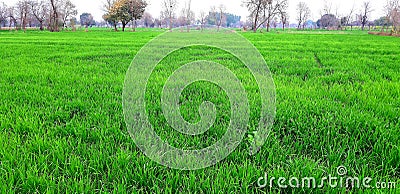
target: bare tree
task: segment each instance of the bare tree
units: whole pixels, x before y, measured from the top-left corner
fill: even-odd
[[[370,13],[373,11],[369,1],[365,1],[364,3],[363,1],[362,12],[360,16],[361,17],[360,20],[362,26],[362,30],[366,29],[365,28],[365,26],[368,22],[368,18]]]
[[[279,15],[279,8],[282,6],[287,4],[287,0],[269,0],[266,6],[266,7],[264,15],[265,21],[266,19],[267,32],[269,32],[271,21],[278,13]]]
[[[104,12],[108,12],[113,6],[115,2],[115,0],[106,0],[103,2],[103,6],[102,9]]]
[[[332,14],[332,2],[331,2],[328,0],[324,0],[324,4],[322,10],[320,11],[321,17],[324,15]]]
[[[173,26],[173,19],[175,15],[175,14],[178,4],[177,0],[163,0],[162,5],[163,9],[163,13],[164,17],[168,17],[169,21],[169,29],[172,30]]]
[[[202,10],[200,13],[199,18],[199,19],[201,26],[201,31],[203,31],[205,27],[205,25],[207,21],[207,16],[206,12]]]
[[[210,12],[210,18],[214,23],[217,27],[218,32],[219,31],[221,26],[222,26],[225,21],[226,23],[226,17],[225,13],[226,9],[224,5],[220,4],[218,7],[212,6]]]
[[[6,11],[6,15],[8,19],[9,17],[9,30],[10,28],[10,31],[13,24],[16,30],[17,30],[18,23],[15,15],[15,9],[12,5],[11,7],[8,7]]]
[[[18,11],[18,15],[20,22],[21,28],[25,31],[26,31],[26,27],[28,23],[28,16],[30,15],[31,11],[30,2],[27,0],[21,0],[17,2],[16,7]]]
[[[387,24],[386,27],[386,31],[388,31],[389,25],[390,22],[392,25],[392,30],[395,31],[396,31],[397,22],[398,24],[397,19],[399,14],[398,14],[400,10],[400,4],[399,0],[387,0],[386,4],[384,8],[386,21],[384,22]],[[383,28],[382,29],[383,31]]]
[[[279,8],[284,5],[287,4],[287,0],[248,0],[244,2],[244,7],[245,5],[248,9],[253,22],[252,27],[253,25],[253,31],[256,32],[262,25],[266,24],[267,28],[267,31],[269,31],[271,21],[275,16],[276,15],[280,13]]]
[[[51,33],[52,32],[58,32],[59,30],[59,10],[58,10],[60,6],[61,2],[61,0],[50,0],[50,20],[49,25]]]
[[[400,29],[400,8],[395,8],[397,9],[393,10],[391,15],[393,22],[393,33],[399,33]]]
[[[285,26],[287,22],[288,23],[289,16],[288,15],[287,8],[288,10],[288,1],[283,1],[281,5],[281,7],[280,5],[278,9],[280,20],[281,20],[283,32],[285,30]]]
[[[305,27],[305,25],[307,21],[311,15],[311,11],[307,4],[304,2],[299,2],[297,5],[297,13],[298,29],[300,29],[302,27],[303,30]]]
[[[186,3],[185,2],[185,7],[183,9],[183,15],[185,20],[185,24],[187,27],[187,32],[191,31],[190,30],[190,25],[194,19],[195,15],[193,11],[191,9],[191,0],[187,0],[189,1]]]
[[[70,16],[76,16],[78,12],[77,11],[76,6],[69,0],[65,0],[64,2],[63,0],[61,7],[60,12],[62,23],[63,28],[67,27],[66,26],[66,23]]]
[[[213,23],[216,27],[217,24],[218,16],[218,14],[216,6],[211,6],[209,14],[209,18]]]
[[[0,30],[3,26],[4,28],[7,22],[7,6],[3,1],[0,5]]]
[[[148,5],[146,1],[142,0],[130,0],[129,3],[130,10],[130,14],[132,18],[132,30],[135,31],[136,31],[137,24],[137,20],[140,20],[142,17],[145,11],[145,9],[147,6]]]
[[[346,16],[345,15],[343,23],[345,27],[345,30],[347,30],[347,25],[348,27],[352,19],[354,13],[355,7],[355,5],[353,5],[353,6]]]
[[[252,20],[252,27],[254,32],[257,32],[258,28],[263,24],[259,21],[262,20],[261,16],[262,16],[264,5],[262,5],[266,2],[263,0],[249,0],[243,2],[243,6],[247,7],[247,8],[250,13],[249,19]]]
[[[338,19],[336,24],[335,26],[337,27],[337,31],[338,30],[342,28],[342,23],[344,26],[343,22],[343,18],[341,14],[339,12],[339,6],[336,6],[335,9],[335,15]]]
[[[39,20],[42,20],[41,25],[43,25],[44,19],[44,18],[48,17],[49,23],[49,30],[52,32],[56,32],[60,31],[59,26],[60,28],[60,23],[63,28],[64,28],[66,24],[66,22],[71,16],[75,16],[77,13],[76,6],[69,0],[49,0],[49,4],[47,7],[47,3],[43,2],[37,3],[39,2],[31,3],[31,8],[35,8],[34,13],[35,18]],[[44,11],[48,11],[49,15],[48,16],[44,16]],[[44,6],[46,7],[41,7]]]
[[[48,18],[48,14],[50,9],[49,8],[49,4],[45,1],[35,1],[31,2],[32,13],[36,19],[39,23],[40,27],[40,30],[43,31],[44,29],[44,23]]]
[[[226,11],[226,7],[222,4],[221,3],[218,7],[218,11],[219,11],[217,22],[216,24],[218,28],[218,32],[220,29],[220,28],[223,24],[224,23],[226,22],[226,17],[225,13]]]

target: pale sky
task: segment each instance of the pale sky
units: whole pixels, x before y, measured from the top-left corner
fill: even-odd
[[[247,20],[248,12],[246,8],[241,6],[242,4],[242,0],[192,0],[192,8],[198,16],[201,10],[208,12],[213,5],[217,6],[223,4],[227,7],[227,12],[242,16],[243,21]],[[104,0],[71,0],[77,7],[79,13],[77,19],[81,13],[86,12],[92,13],[96,21],[101,21],[103,13],[102,8]],[[289,0],[289,19],[291,23],[296,23],[296,5],[301,1],[306,2],[312,11],[312,17],[311,19],[315,21],[319,19],[321,10],[324,4],[324,0]],[[332,12],[335,13],[337,9],[339,15],[347,15],[353,4],[357,13],[360,11],[362,3],[367,0],[326,0],[332,4]],[[386,0],[370,0],[371,3],[374,10],[371,14],[371,20],[373,20],[383,16],[383,7],[385,4]],[[162,0],[147,0],[149,6],[145,9],[155,17],[159,17],[161,9],[161,4]],[[176,9],[178,14],[187,0],[178,0],[180,8]],[[0,2],[4,1],[8,5],[14,4],[19,0],[0,0]]]

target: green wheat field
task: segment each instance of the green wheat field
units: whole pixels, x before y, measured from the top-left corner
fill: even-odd
[[[34,31],[22,32],[0,31],[0,193],[82,193],[103,192],[126,193],[205,193],[212,191],[219,193],[299,193],[346,193],[400,193],[400,38],[377,36],[358,31],[338,32],[321,31],[301,32],[296,31],[263,33],[238,32],[252,43],[262,54],[272,73],[276,87],[276,117],[270,135],[258,154],[250,157],[248,147],[253,138],[252,134],[248,133],[238,148],[224,160],[212,167],[194,171],[175,170],[160,165],[147,158],[135,145],[128,132],[124,119],[122,104],[122,94],[125,76],[133,58],[144,45],[164,31],[140,29],[136,32],[112,32],[100,29],[87,32],[67,32],[55,33]],[[223,135],[229,123],[230,110],[229,99],[218,86],[205,82],[199,82],[186,87],[181,98],[181,113],[186,120],[192,122],[199,121],[198,107],[205,100],[213,102],[218,112],[215,124],[208,132],[198,137],[183,135],[169,127],[162,114],[160,99],[163,83],[175,69],[194,60],[209,60],[231,67],[250,92],[251,117],[249,128],[255,128],[260,102],[255,83],[243,64],[228,53],[207,46],[192,46],[176,51],[163,60],[152,77],[146,95],[149,118],[158,134],[171,145],[182,148],[195,149],[210,146]],[[318,180],[329,175],[337,175],[338,166],[345,166],[349,177],[371,177],[373,184],[380,181],[395,182],[398,189],[356,188],[352,185],[341,188],[299,188],[259,187],[256,182],[267,173],[271,177],[314,177]]]

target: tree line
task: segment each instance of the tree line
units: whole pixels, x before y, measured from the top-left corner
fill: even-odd
[[[284,30],[289,27],[295,27],[289,23],[289,15],[288,10],[289,4],[289,0],[243,0],[241,5],[248,9],[249,15],[246,22],[242,22],[242,17],[227,13],[225,5],[212,6],[206,11],[202,9],[197,17],[192,9],[191,0],[186,0],[183,5],[179,5],[177,0],[161,0],[162,11],[159,18],[154,18],[150,13],[146,11],[148,4],[145,0],[106,0],[103,7],[104,15],[103,14],[104,23],[112,27],[116,32],[120,26],[124,32],[128,25],[135,31],[139,21],[141,26],[148,27],[165,27],[171,29],[175,27],[181,27],[186,26],[189,32],[191,26],[195,25],[202,30],[208,25],[215,26],[218,30],[222,27],[242,27],[245,29],[249,28],[255,32],[262,30],[270,31],[270,29],[280,27]],[[354,26],[360,26],[362,30],[369,29],[373,26],[381,26],[381,30],[393,33],[399,33],[400,29],[400,0],[388,0],[384,3],[383,8],[385,15],[374,21],[370,21],[370,15],[377,8],[373,8],[368,0],[357,6],[353,5],[347,12],[341,12],[339,7],[333,8],[332,4],[329,0],[325,0],[321,7],[319,20],[315,21],[311,21],[312,14],[308,4],[304,2],[296,3],[296,27],[299,29],[316,28],[341,30],[345,30]],[[27,27],[32,27],[37,26],[41,30],[47,29],[53,32],[57,32],[68,27],[74,28],[78,21],[76,17],[77,13],[76,6],[69,0],[19,0],[15,5],[9,6],[4,3],[0,3],[0,27],[6,27],[26,30]],[[83,13],[79,18],[81,26],[89,27],[96,24],[91,13]],[[177,9],[182,6],[181,10]]]
[[[118,31],[118,25],[122,25],[122,31],[125,31],[126,26],[130,24],[134,32],[139,20],[144,27],[158,27],[160,28],[165,27],[171,29],[175,27],[186,27],[187,31],[190,31],[191,26],[195,24],[199,26],[202,30],[207,25],[212,25],[217,27],[218,29],[222,27],[233,27],[240,26],[241,17],[233,14],[227,13],[224,5],[212,6],[208,12],[202,10],[198,16],[196,17],[195,13],[192,8],[192,0],[183,1],[183,5],[179,5],[177,0],[165,0],[161,1],[162,10],[159,18],[155,18],[148,12],[146,10],[147,3],[142,0],[106,0],[104,7],[105,14],[103,15],[103,19],[111,26],[115,29],[113,30]],[[183,6],[179,12],[178,10],[179,6]]]
[[[69,0],[19,0],[15,5],[9,6],[4,3],[0,3],[0,29],[5,27],[19,29],[26,31],[27,27],[38,27],[42,31],[46,29],[52,32],[57,32],[68,27],[75,29],[75,25],[77,25],[78,21],[76,17],[78,13],[75,5]],[[95,24],[92,14],[88,13],[84,13],[80,15],[80,25],[88,27]]]
[[[371,29],[371,26],[382,26],[381,30],[391,31],[391,33],[399,33],[400,27],[400,0],[387,0],[383,8],[385,15],[374,21],[370,21],[370,16],[371,12],[375,11],[371,5],[370,1],[365,1],[358,9],[354,6],[346,13],[340,13],[340,9],[338,6],[334,11],[332,8],[332,3],[327,0],[325,0],[320,12],[320,18],[315,22],[311,20],[311,11],[306,2],[299,2],[296,6],[296,13],[297,29],[305,29],[307,26],[311,28],[333,29],[340,30],[347,29],[348,27],[353,28],[353,26],[360,26],[362,30],[365,30],[367,26]],[[250,14],[248,20],[249,25],[254,32],[265,27],[268,32],[271,27],[276,27],[279,23],[284,30],[286,26],[290,25],[288,13],[288,0],[244,0],[242,6],[246,7]]]
[[[77,14],[77,10],[75,5],[69,0],[20,0],[14,5],[9,6],[4,3],[0,3],[0,28],[8,26],[9,28],[14,27],[17,29],[19,28],[25,30],[29,27],[39,26],[40,31],[46,28],[51,31],[60,31],[60,28],[67,28],[67,22],[72,20]]]

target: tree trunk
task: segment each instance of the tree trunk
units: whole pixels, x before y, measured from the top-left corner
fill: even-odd
[[[19,29],[24,29],[23,24],[24,24],[24,21],[23,18],[20,19],[20,23],[21,23],[21,25]],[[22,16],[23,17],[23,16]]]
[[[26,13],[24,13],[23,18],[22,20],[24,21],[20,23],[22,23],[22,28],[24,31],[25,33],[26,31],[26,26],[27,24],[26,19],[27,21],[26,17],[27,19]]]
[[[59,31],[58,20],[58,15],[57,13],[54,19],[55,21],[55,26],[54,24],[55,28],[55,31],[58,32]]]
[[[117,33],[117,30],[118,32],[117,25],[115,22],[114,24],[113,27],[114,25],[114,29]]]
[[[9,27],[10,32],[11,30],[11,26],[12,20],[11,22],[11,18],[10,16]]]
[[[172,32],[173,24],[172,19],[172,15],[170,12],[169,25],[169,31]]]
[[[136,32],[136,20],[132,21],[132,31],[135,32]]]
[[[257,31],[257,27],[258,15],[258,11],[257,14],[256,14],[253,26],[253,30],[255,34]]]
[[[125,31],[126,23],[122,23],[122,31],[124,32]]]

